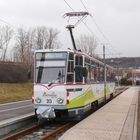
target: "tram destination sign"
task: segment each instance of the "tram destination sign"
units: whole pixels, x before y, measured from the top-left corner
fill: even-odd
[[[66,59],[67,57],[67,53],[65,52],[38,52],[40,53],[36,53],[36,59],[39,60],[53,59]]]

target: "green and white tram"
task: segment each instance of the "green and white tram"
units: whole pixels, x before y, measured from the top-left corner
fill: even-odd
[[[104,95],[104,63],[86,54],[79,51],[73,50],[35,50],[35,59],[34,90],[32,99],[34,104],[35,110],[38,116],[39,117],[48,119],[58,117],[74,117],[84,115],[86,111],[90,109],[96,104],[103,101],[106,96],[106,100],[107,99],[112,97],[115,86],[114,77],[114,71],[112,67],[106,64],[106,91]]]

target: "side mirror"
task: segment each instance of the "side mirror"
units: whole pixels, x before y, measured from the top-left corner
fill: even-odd
[[[83,77],[87,77],[87,71],[86,67],[83,67]]]

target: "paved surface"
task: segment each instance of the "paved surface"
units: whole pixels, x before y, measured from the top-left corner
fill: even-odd
[[[27,101],[22,101],[16,102],[5,104],[0,104],[0,125],[2,121],[13,118],[17,117],[31,113],[35,112],[34,111],[34,110],[31,100],[25,100]]]
[[[137,117],[137,97],[139,88],[137,87],[132,87],[127,90],[111,101],[103,107],[73,127],[67,131],[64,135],[59,138],[59,140],[136,140],[137,122],[136,115]]]

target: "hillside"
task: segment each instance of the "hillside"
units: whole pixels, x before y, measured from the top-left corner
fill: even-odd
[[[114,67],[123,68],[129,68],[140,69],[140,57],[121,57],[119,58],[114,58],[106,59],[106,63]]]

